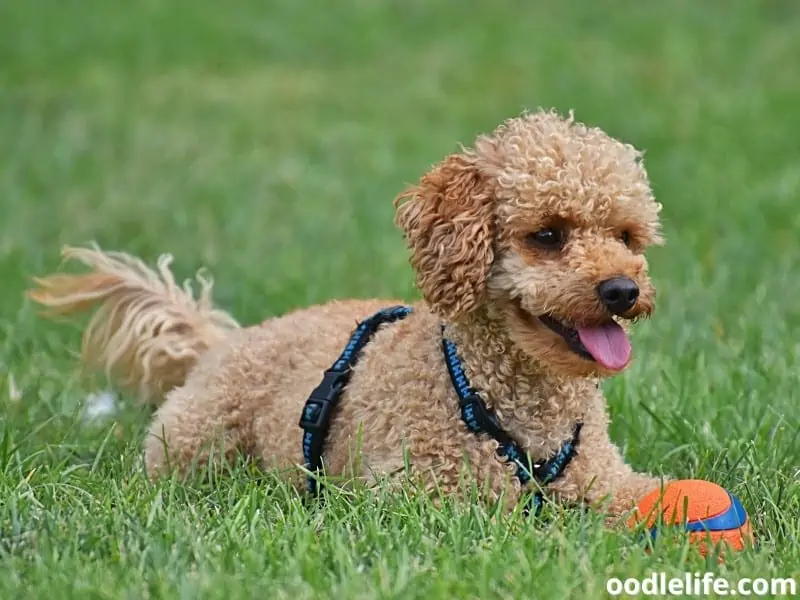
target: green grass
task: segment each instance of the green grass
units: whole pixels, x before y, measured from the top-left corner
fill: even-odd
[[[210,0],[74,1],[8,0],[0,3],[0,557],[0,598],[379,598],[602,597],[607,577],[710,570],[728,578],[800,576],[800,276],[800,144],[799,10],[792,1],[560,2],[408,2],[249,0],[224,5]],[[682,541],[659,544],[647,555],[633,533],[605,531],[596,515],[567,511],[542,524],[461,505],[434,508],[421,496],[358,493],[333,497],[325,507],[309,507],[272,477],[243,466],[210,485],[148,484],[142,474],[139,444],[149,416],[128,402],[115,422],[86,427],[80,418],[86,391],[75,374],[80,329],[39,321],[22,296],[29,276],[57,268],[61,243],[97,242],[151,259],[172,251],[181,277],[206,264],[216,276],[218,303],[249,323],[300,305],[342,296],[416,296],[403,244],[393,227],[391,198],[442,156],[523,109],[556,106],[643,148],[657,195],[663,203],[667,245],[651,253],[651,269],[659,289],[659,309],[635,334],[636,365],[605,385],[613,416],[612,434],[636,468],[717,481],[742,497],[761,539],[761,549],[731,557],[722,567],[688,550]]]

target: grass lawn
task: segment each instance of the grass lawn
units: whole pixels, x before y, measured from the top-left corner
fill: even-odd
[[[800,7],[789,0],[673,0],[669,2],[493,2],[341,0],[337,2],[171,0],[105,1],[4,0],[0,5],[0,580],[0,598],[439,598],[590,598],[604,596],[606,578],[712,571],[726,578],[800,576],[800,146]],[[568,510],[541,524],[461,505],[433,508],[422,497],[354,493],[311,508],[271,477],[244,466],[210,485],[149,484],[142,475],[139,446],[149,416],[126,398],[113,421],[83,424],[86,389],[76,373],[80,327],[40,321],[22,295],[29,277],[58,267],[60,244],[97,242],[151,259],[171,251],[178,275],[189,277],[203,264],[216,276],[216,301],[247,324],[304,304],[345,296],[416,296],[402,240],[392,224],[392,197],[447,153],[523,109],[539,106],[568,110],[647,151],[647,166],[663,208],[668,245],[649,254],[660,303],[653,319],[639,325],[633,339],[637,361],[629,371],[605,385],[613,416],[612,435],[638,469],[713,480],[739,495],[750,514],[762,546],[719,565],[689,550],[684,540],[659,543],[648,555],[632,532],[606,531],[596,516]]]

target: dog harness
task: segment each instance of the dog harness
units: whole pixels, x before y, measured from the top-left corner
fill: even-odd
[[[575,454],[582,425],[578,422],[574,428],[572,438],[564,442],[559,450],[553,457],[542,463],[532,463],[517,442],[502,427],[497,418],[490,410],[478,392],[471,387],[462,366],[455,344],[444,336],[444,325],[442,331],[442,348],[450,379],[458,396],[461,417],[468,429],[477,435],[490,435],[498,444],[497,453],[500,458],[512,462],[516,467],[515,474],[523,488],[535,479],[539,487],[526,503],[524,511],[538,513],[544,501],[541,489],[561,476]],[[303,408],[299,425],[303,430],[303,452],[306,468],[309,472],[308,489],[313,494],[318,494],[320,490],[317,476],[322,468],[323,447],[329,430],[333,411],[348,381],[361,352],[372,336],[382,325],[403,319],[413,311],[409,306],[394,306],[379,311],[359,324],[356,328],[342,353],[336,361],[324,374],[321,382],[310,395]]]

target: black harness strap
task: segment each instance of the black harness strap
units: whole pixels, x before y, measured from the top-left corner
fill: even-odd
[[[325,371],[322,382],[311,394],[304,406],[299,424],[304,431],[303,442],[303,451],[306,467],[310,472],[308,483],[309,491],[313,494],[319,493],[319,485],[316,476],[322,467],[322,451],[329,430],[332,413],[357,361],[361,351],[381,325],[402,319],[411,313],[411,307],[395,306],[380,311],[358,325],[343,352],[331,368]],[[469,430],[476,434],[487,434],[498,442],[497,454],[516,465],[516,476],[524,488],[534,478],[541,488],[560,477],[575,455],[582,424],[575,424],[572,438],[564,442],[556,455],[542,463],[532,463],[521,447],[502,427],[479,394],[470,386],[454,344],[443,335],[442,346],[449,375],[458,396],[462,419]],[[543,497],[541,490],[537,490],[525,506],[526,512],[538,513],[542,505]]]
[[[516,476],[524,488],[533,478],[543,488],[561,476],[575,455],[582,426],[579,422],[574,426],[572,438],[565,441],[555,455],[543,463],[533,463],[517,442],[504,430],[479,394],[470,386],[454,343],[443,336],[442,345],[451,380],[459,398],[462,418],[469,430],[477,434],[488,434],[498,442],[497,454],[516,465]],[[524,508],[528,512],[539,513],[543,500],[543,494],[537,489]]]
[[[411,311],[410,307],[396,306],[381,310],[358,325],[340,356],[330,369],[324,372],[322,381],[309,397],[304,406],[299,424],[304,431],[303,442],[303,451],[306,468],[315,474],[322,469],[322,451],[329,429],[332,412],[343,390],[350,378],[352,368],[356,363],[363,348],[382,324],[389,323],[405,318]],[[318,493],[318,479],[312,475],[307,479],[310,493]]]

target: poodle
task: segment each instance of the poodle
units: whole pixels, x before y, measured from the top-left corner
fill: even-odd
[[[629,325],[653,312],[655,293],[644,252],[649,246],[662,243],[658,212],[640,151],[568,116],[542,110],[513,117],[437,164],[395,199],[395,220],[406,241],[422,298],[388,320],[386,308],[403,304],[395,299],[344,300],[305,308],[246,327],[211,303],[212,280],[199,273],[200,293],[196,297],[190,284],[178,286],[170,271],[170,255],[163,255],[154,270],[128,254],[65,246],[63,255],[91,267],[87,274],[57,274],[35,279],[30,298],[60,315],[95,309],[82,340],[83,365],[106,372],[119,387],[137,391],[143,400],[157,406],[144,446],[146,471],[152,478],[174,471],[185,474],[200,461],[220,461],[242,452],[301,487],[312,473],[300,419],[359,324],[372,320],[370,334],[346,369],[346,377],[322,391],[336,394],[324,434],[313,441],[328,477],[374,484],[382,478],[412,477],[435,496],[464,494],[465,480],[484,499],[512,507],[534,493],[561,504],[601,507],[611,516],[622,516],[646,493],[663,485],[663,479],[632,470],[609,437],[607,407],[600,381],[625,369],[632,360]],[[536,471],[557,465],[549,478]]]

